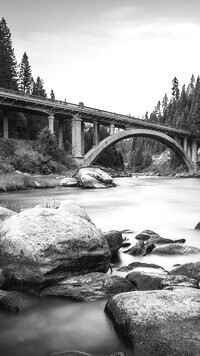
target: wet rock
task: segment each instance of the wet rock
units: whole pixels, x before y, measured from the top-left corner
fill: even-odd
[[[116,295],[107,302],[105,310],[112,320],[118,334],[134,351],[134,355],[144,355],[165,356],[174,355],[179,356],[198,355],[200,347],[200,321],[199,317],[200,303],[200,291],[193,288],[183,288],[185,289],[175,291],[161,290],[156,291],[134,292],[129,292]]]
[[[125,248],[131,246],[131,243],[130,242],[126,242],[126,241],[122,243],[122,247]]]
[[[155,269],[153,272],[151,269],[146,268],[143,270],[139,270],[139,271],[136,269],[132,272],[127,275],[126,278],[129,281],[135,286],[137,290],[143,291],[150,290],[157,290],[162,289],[161,281],[167,277],[167,272],[161,271],[159,269]]]
[[[160,235],[151,230],[145,230],[143,231],[139,234],[134,237],[137,239],[143,241],[147,241],[151,238],[159,238],[160,236]]]
[[[11,216],[16,214],[17,213],[11,210],[0,206],[0,222],[4,221],[5,220]]]
[[[152,252],[153,254],[164,255],[176,255],[174,254],[184,255],[200,253],[200,249],[199,249],[195,247],[188,246],[184,246],[177,244],[168,244],[168,245],[160,247],[155,248],[153,252]]]
[[[65,279],[57,284],[43,290],[41,295],[49,295],[60,296],[71,297],[78,300],[88,301],[92,301],[103,298],[107,298],[118,293],[126,292],[132,290],[133,288],[132,284],[123,277],[115,276],[109,276],[103,273],[92,273],[84,275]]]
[[[186,240],[184,238],[182,239],[173,240],[171,239],[165,238],[158,236],[160,237],[151,237],[148,241],[153,243],[157,245],[158,244],[164,244],[179,243],[185,243]]]
[[[189,278],[185,276],[181,275],[172,275],[167,277],[161,281],[162,288],[165,289],[169,289],[177,287],[183,287],[196,288],[200,288],[196,279]]]
[[[116,254],[121,247],[122,247],[123,241],[122,233],[120,231],[112,230],[105,233],[104,232],[104,236],[106,239],[110,248],[112,256]]]
[[[154,249],[155,245],[152,243],[148,243],[150,242],[145,243],[145,242],[141,240],[142,241],[138,241],[134,246],[129,249],[123,252],[133,255],[137,256],[140,255],[145,255],[149,253]]]
[[[50,277],[46,278],[36,270],[32,270],[28,267],[24,266],[12,265],[6,265],[3,270],[4,282],[1,287],[5,290],[15,290],[38,294],[42,288],[49,286],[51,283],[55,282],[55,280],[51,281]]]
[[[122,352],[116,352],[118,353],[114,353],[109,356],[126,356],[128,355]]]
[[[181,266],[174,269],[169,272],[170,275],[180,275],[187,276],[185,277],[196,279],[199,283],[200,281],[200,262],[197,262],[193,263],[189,263],[181,265]]]
[[[97,167],[81,167],[76,171],[76,175],[74,176],[78,179],[78,184],[84,188],[102,188],[116,186],[113,182],[112,177],[101,169]]]
[[[133,262],[127,266],[123,266],[123,267],[117,269],[117,271],[121,271],[124,272],[128,271],[133,270],[136,268],[144,268],[142,269],[147,268],[160,269],[162,271],[166,271],[162,267],[156,264],[151,263],[139,262],[135,261],[137,262]]]
[[[66,177],[61,180],[60,181],[60,185],[64,187],[73,187],[78,185],[78,182],[76,178],[72,178]]]
[[[14,291],[6,292],[8,291],[0,290],[0,311],[9,312],[13,312],[15,313],[21,310],[24,310],[33,306],[34,305],[38,302],[38,299],[31,297],[26,294],[20,292]]]
[[[39,208],[34,208],[23,211],[9,218],[2,223],[0,233],[0,259],[2,267],[11,264],[19,265],[25,266],[44,275],[51,274],[67,276],[88,273],[94,271],[106,272],[108,270],[111,256],[109,247],[105,238],[99,229],[98,229],[91,223],[84,218],[65,211],[65,209]]]

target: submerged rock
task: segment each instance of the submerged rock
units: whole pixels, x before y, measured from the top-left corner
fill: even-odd
[[[123,244],[123,240],[122,233],[120,231],[112,230],[105,233],[104,232],[104,236],[106,239],[110,248],[112,256],[115,255],[122,246]]]
[[[158,247],[152,252],[153,254],[164,255],[172,255],[177,254],[184,255],[200,253],[200,249],[199,249],[195,247],[188,246],[184,246],[177,244],[168,244],[168,245],[160,247]]]
[[[79,300],[88,301],[93,301],[97,299],[103,298],[107,298],[118,293],[125,292],[132,290],[133,288],[132,284],[129,281],[122,277],[116,276],[109,276],[103,273],[93,273],[87,274],[62,280],[62,281],[55,285],[45,289],[42,291],[42,295],[49,295],[71,297]]]
[[[18,266],[25,266],[43,275],[52,274],[67,276],[88,273],[94,271],[106,272],[108,270],[111,256],[109,247],[105,238],[99,229],[92,223],[85,218],[69,212],[63,206],[58,209],[46,208],[28,209],[7,219],[1,224],[0,235],[0,261],[2,267],[8,264],[14,264]]]
[[[156,264],[150,263],[140,262],[136,261],[131,263],[127,266],[123,266],[123,267],[117,269],[117,271],[120,271],[124,272],[136,269],[137,268],[143,268],[145,270],[147,268],[160,269],[161,271],[165,271],[164,268]]]
[[[75,175],[78,181],[78,184],[84,188],[99,188],[112,187],[116,185],[113,182],[112,177],[101,169],[97,167],[87,166],[89,167],[82,167],[77,170]]]
[[[160,235],[151,230],[145,230],[143,231],[139,234],[135,236],[135,238],[141,241],[147,241],[151,238],[156,238],[160,237]]]
[[[6,312],[13,312],[15,313],[21,310],[24,310],[31,307],[37,303],[38,301],[38,299],[31,297],[26,294],[20,292],[14,291],[8,291],[0,290],[0,310]]]
[[[139,270],[139,271],[136,269],[132,272],[127,275],[126,278],[129,281],[135,286],[137,290],[143,291],[150,290],[157,290],[162,289],[161,281],[167,277],[167,272],[161,271],[159,269],[155,269],[153,272],[151,269],[146,268],[143,270]]]
[[[196,279],[199,283],[200,281],[200,262],[196,262],[194,263],[190,263],[184,264],[174,269],[169,272],[170,275],[178,275],[187,276],[185,277]]]
[[[155,246],[153,243],[146,242],[146,244],[143,240],[139,240],[134,246],[129,249],[123,252],[133,255],[137,256],[140,255],[145,255],[153,251],[153,250]]]
[[[200,291],[193,288],[187,288],[175,291],[161,290],[160,291],[130,292],[119,294],[113,297],[107,302],[105,310],[112,320],[118,334],[134,351],[134,355],[144,355],[165,356],[174,355],[179,356],[198,355],[200,347],[200,321],[199,317],[200,303]]]

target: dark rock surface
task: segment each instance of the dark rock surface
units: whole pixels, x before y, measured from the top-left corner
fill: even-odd
[[[150,263],[140,262],[136,261],[131,263],[127,266],[123,266],[123,267],[116,269],[119,271],[125,272],[127,271],[134,270],[136,268],[150,268],[161,269],[162,271],[166,271],[162,267],[156,264]]]
[[[164,246],[155,248],[152,253],[152,254],[165,255],[176,255],[174,254],[184,255],[200,253],[200,249],[194,247],[183,245],[172,243],[174,244],[169,244]]]
[[[42,291],[42,295],[49,295],[60,296],[71,297],[78,300],[88,301],[92,301],[103,298],[107,298],[118,293],[125,292],[133,290],[133,286],[129,281],[122,277],[116,276],[109,276],[103,273],[94,273],[86,274],[86,275],[69,278],[62,281],[55,285],[45,289]]]
[[[166,278],[161,281],[162,288],[165,289],[173,289],[177,287],[182,287],[197,288],[198,290],[199,286],[198,283],[196,279],[185,277],[187,276],[179,275],[168,275]]]
[[[37,304],[38,300],[32,296],[27,295],[27,294],[15,291],[11,291],[9,292],[2,290],[0,290],[0,310],[4,312],[13,312],[15,313],[21,310],[24,310],[29,308],[36,304]]]
[[[180,275],[187,276],[185,277],[196,279],[199,283],[200,281],[200,262],[196,262],[194,263],[190,263],[184,264],[174,269],[169,272],[170,275]]]
[[[134,246],[129,249],[125,251],[124,252],[124,253],[128,253],[135,256],[144,255],[145,255],[152,252],[155,246],[153,243],[145,242],[141,240],[142,241],[138,241]]]
[[[183,288],[185,289],[174,291],[163,290],[157,291],[135,292],[131,292],[119,294],[113,297],[107,302],[105,310],[112,320],[118,334],[134,351],[134,355],[157,356],[166,356],[173,355],[180,356],[199,355],[200,345],[200,320],[199,316],[200,308],[200,290],[192,288]]]
[[[127,275],[126,278],[129,281],[135,286],[137,290],[141,291],[152,290],[158,290],[162,289],[161,281],[167,277],[167,272],[161,271],[159,269],[155,269],[154,271],[146,269],[147,270],[139,270],[139,271],[136,269],[132,272]]]
[[[104,237],[105,237],[108,243],[109,247],[111,251],[112,256],[116,254],[121,247],[122,247],[123,241],[122,233],[120,231],[112,230],[105,233],[104,232]]]
[[[143,231],[139,234],[134,237],[137,239],[143,241],[147,241],[151,238],[156,238],[160,237],[160,235],[151,230],[145,230]]]

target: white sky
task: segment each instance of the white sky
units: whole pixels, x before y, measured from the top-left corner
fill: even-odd
[[[192,72],[196,77],[200,72],[200,0],[194,0],[30,0],[0,0],[0,17],[4,16],[11,31],[13,44],[16,56],[19,64],[23,53],[27,52],[34,77],[40,76],[44,81],[44,86],[49,96],[51,87],[54,91],[57,99],[75,103],[83,101],[85,105],[120,113],[130,113],[135,116],[141,117],[147,111],[151,112],[158,101],[162,99],[166,91],[171,96],[171,80],[176,76],[181,86],[189,83]]]

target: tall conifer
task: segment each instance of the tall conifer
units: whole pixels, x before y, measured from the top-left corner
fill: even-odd
[[[31,66],[30,66],[28,57],[26,53],[27,52],[24,52],[19,68],[19,89],[25,93],[30,93],[32,89],[33,82]]]
[[[17,80],[17,64],[12,43],[11,37],[11,33],[7,25],[5,18],[3,17],[1,21],[0,22],[0,87],[4,87],[3,88],[16,90],[18,89]]]

